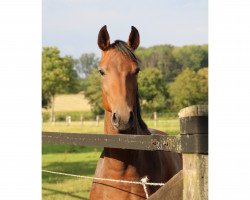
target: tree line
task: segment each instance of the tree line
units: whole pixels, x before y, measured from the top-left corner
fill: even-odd
[[[165,112],[175,112],[184,107],[194,104],[207,104],[208,100],[208,44],[203,45],[188,45],[180,47],[169,45],[159,45],[147,48],[139,47],[135,53],[139,58],[141,71],[138,76],[138,81],[140,101],[143,112],[150,112],[156,111]],[[97,71],[100,58],[93,53],[88,53],[82,54],[79,59],[75,59],[71,56],[67,56],[61,57],[59,49],[55,47],[44,47],[42,54],[42,106],[46,108],[50,107],[53,109],[54,105],[53,101],[56,94],[65,93],[73,93],[83,91],[91,106],[92,110],[95,114],[102,114],[104,111],[102,107],[101,96],[101,78]],[[53,111],[51,111],[51,119],[53,116]]]

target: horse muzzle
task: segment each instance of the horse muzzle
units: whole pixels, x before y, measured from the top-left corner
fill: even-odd
[[[115,128],[121,133],[127,132],[128,131],[132,129],[134,125],[134,118],[135,118],[133,113],[131,110],[129,113],[129,117],[121,117],[121,115],[118,115],[120,114],[113,112],[111,118],[111,122],[114,128]]]

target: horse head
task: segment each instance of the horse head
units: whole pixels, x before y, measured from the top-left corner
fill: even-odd
[[[129,42],[125,42],[117,39],[114,43],[110,44],[110,38],[106,26],[103,26],[100,30],[98,36],[98,45],[101,50],[102,54],[99,66],[99,71],[102,77],[102,97],[103,105],[105,110],[112,113],[111,116],[111,125],[121,133],[130,130],[135,126],[136,110],[137,102],[136,98],[137,94],[137,75],[140,70],[138,64],[138,59],[133,52],[138,48],[140,42],[140,38],[138,30],[132,26],[128,41]]]

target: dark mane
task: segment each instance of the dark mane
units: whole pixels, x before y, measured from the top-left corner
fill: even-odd
[[[138,89],[137,91],[136,100],[136,104],[137,108],[136,113],[138,122],[141,129],[141,131],[142,129],[144,133],[149,134],[150,134],[150,133],[147,126],[143,120],[141,116],[141,112],[139,98]]]
[[[128,46],[126,42],[120,40],[116,40],[115,42],[110,45],[110,48],[116,49],[117,50],[122,53],[122,54],[130,59],[135,62],[136,62],[137,66],[138,65],[140,61],[139,59],[134,53],[133,49],[132,49]]]

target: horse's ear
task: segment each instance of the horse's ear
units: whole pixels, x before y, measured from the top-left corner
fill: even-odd
[[[140,38],[138,30],[133,26],[131,26],[131,32],[129,36],[128,43],[128,44],[133,50],[137,49],[138,45],[139,47],[140,42]]]
[[[98,37],[98,45],[100,49],[104,51],[109,47],[110,43],[110,38],[107,30],[107,26],[106,25],[102,27],[99,32]]]

